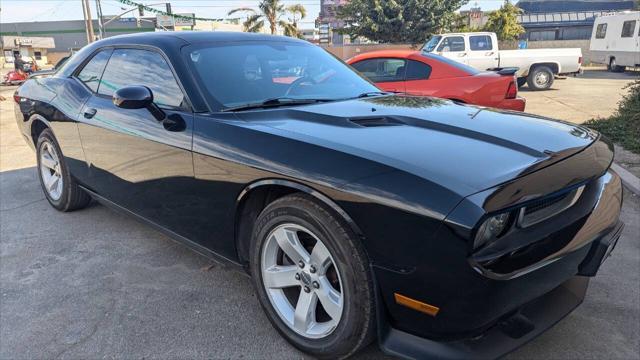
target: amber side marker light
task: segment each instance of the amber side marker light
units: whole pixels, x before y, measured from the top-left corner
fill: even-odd
[[[431,316],[436,316],[440,310],[438,307],[416,300],[410,298],[397,293],[394,293],[396,303],[407,307],[417,311],[425,313]]]

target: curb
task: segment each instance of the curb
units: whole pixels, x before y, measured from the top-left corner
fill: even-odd
[[[620,177],[624,186],[637,195],[640,195],[640,179],[631,173],[627,170],[615,163],[613,163],[611,167]]]

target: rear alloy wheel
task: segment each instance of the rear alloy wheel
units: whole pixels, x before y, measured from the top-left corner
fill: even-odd
[[[294,194],[276,200],[267,206],[257,218],[253,231],[251,251],[251,271],[259,300],[269,319],[277,330],[293,345],[305,352],[321,358],[345,358],[370,343],[375,333],[375,311],[372,279],[366,258],[358,238],[328,209],[305,194]]]
[[[51,130],[46,128],[38,138],[36,150],[37,152],[37,159],[38,175],[43,190],[47,199],[52,206],[58,210],[63,211],[71,211],[85,207],[91,200],[90,196],[83,190],[78,185],[75,180],[71,176],[65,163],[59,146]]]
[[[554,81],[554,73],[549,67],[545,66],[536,66],[529,74],[527,80],[528,87],[532,90],[536,91],[549,89],[553,85]]]

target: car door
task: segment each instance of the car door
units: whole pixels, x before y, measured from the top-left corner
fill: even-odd
[[[469,49],[467,57],[467,64],[479,70],[485,70],[498,67],[499,61],[499,55],[497,49],[497,44],[493,44],[492,37],[489,35],[469,35]]]
[[[147,219],[179,234],[184,234],[189,222],[184,219],[189,217],[190,191],[194,181],[192,153],[193,116],[186,97],[169,64],[162,54],[153,50],[133,48],[115,48],[112,53],[99,81],[94,81],[95,90],[80,112],[78,126],[89,169],[87,185],[95,192],[113,202]],[[134,85],[147,86],[153,93],[154,103],[166,113],[165,121],[159,121],[146,109],[123,109],[115,106],[112,100],[113,93],[121,88]]]
[[[405,84],[406,60],[397,58],[375,58],[373,59],[366,59],[350,65],[353,67],[366,77],[377,85],[381,89],[385,91],[405,93]]]
[[[436,50],[439,55],[443,56],[462,63],[468,64],[468,58],[467,49],[464,36],[454,35],[456,36],[448,36],[444,37]]]

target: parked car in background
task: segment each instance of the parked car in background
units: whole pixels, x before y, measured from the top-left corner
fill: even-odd
[[[194,250],[251,275],[257,298],[275,329],[294,346],[318,358],[347,358],[377,338],[385,352],[412,358],[487,359],[502,356],[547,330],[584,301],[587,285],[620,238],[622,195],[621,179],[609,169],[614,154],[612,145],[587,127],[519,113],[464,106],[443,99],[387,94],[318,46],[298,39],[247,33],[215,32],[154,32],[110,37],[87,45],[53,76],[27,80],[14,94],[17,127],[36,154],[37,172],[44,195],[53,208],[66,212],[86,207],[92,198],[152,225]],[[41,217],[35,216],[24,221],[25,228]],[[111,276],[97,272],[97,283]],[[212,334],[196,332],[189,335],[208,338]]]
[[[626,67],[640,67],[640,11],[630,12],[599,16],[595,20],[590,43],[591,60],[593,62],[607,65],[608,69],[613,72],[620,72],[624,71]]]
[[[421,49],[426,52],[438,54],[481,70],[500,68],[515,67],[519,68],[517,75],[519,87],[527,83],[531,90],[545,90],[553,86],[555,75],[577,74],[581,72],[582,58],[582,52],[580,48],[529,49],[523,50],[500,50],[496,34],[491,32],[474,32],[470,33],[454,33],[435,35]]]
[[[437,55],[408,50],[385,50],[364,53],[347,60],[349,64],[373,82],[382,90],[421,96],[430,96],[448,99],[464,103],[511,110],[524,111],[526,102],[524,98],[518,97],[518,88],[514,75],[518,68],[497,72],[482,72],[471,67]]]

